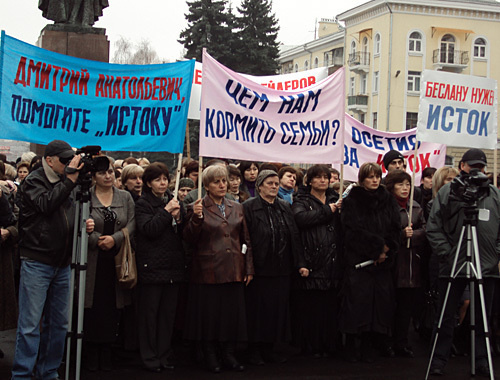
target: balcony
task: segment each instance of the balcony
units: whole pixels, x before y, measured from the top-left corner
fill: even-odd
[[[356,95],[348,96],[348,110],[352,111],[356,113],[366,113],[368,109],[368,95],[364,95],[358,94],[360,95]]]
[[[456,72],[458,73],[463,71],[468,66],[469,60],[469,51],[462,51],[451,49],[437,49],[433,51],[433,60],[434,68],[438,70],[442,70]]]
[[[349,54],[348,60],[348,64],[351,71],[358,73],[369,73],[370,55],[368,52],[356,52],[354,53]]]

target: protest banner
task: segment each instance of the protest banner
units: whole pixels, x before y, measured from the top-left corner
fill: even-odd
[[[100,145],[104,150],[161,151],[181,153],[183,148],[190,93],[195,60],[157,65],[118,65],[80,59],[51,52],[25,43],[2,33],[0,50],[0,138],[10,139],[45,144],[55,139],[66,140],[71,146]]]
[[[387,172],[383,164],[383,158],[384,154],[391,150],[396,150],[402,153],[406,160],[407,164],[407,171],[411,173],[416,165],[415,176],[415,183],[419,184],[422,170],[429,166],[438,168],[444,166],[446,153],[446,145],[442,144],[423,142],[419,142],[416,160],[414,165],[414,151],[416,140],[416,129],[399,132],[385,132],[374,129],[363,124],[351,116],[347,114],[345,116],[345,123],[346,127],[344,144],[344,178],[351,181],[357,181],[357,176],[359,168],[364,162],[375,162],[382,166],[383,173]]]
[[[283,91],[263,86],[225,67],[204,52],[203,60],[204,66],[200,131],[200,155],[206,157],[217,157],[249,160],[308,163],[324,163],[341,162],[342,154],[344,123],[344,68],[338,71],[322,81],[303,90]]]
[[[423,84],[421,88],[417,128],[417,137],[419,141],[426,141],[446,144],[450,146],[494,149],[497,141],[497,81],[492,79],[432,70],[424,70],[422,78]]]
[[[263,76],[255,76],[244,74],[240,74],[245,77],[267,87],[285,91],[292,90],[302,89],[321,81],[328,76],[328,71],[327,67],[322,67],[304,71],[279,75]],[[200,120],[202,82],[203,64],[199,62],[196,62],[191,93],[188,117],[189,119]]]

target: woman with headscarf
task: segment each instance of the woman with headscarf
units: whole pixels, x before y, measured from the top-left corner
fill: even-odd
[[[275,343],[288,341],[290,337],[290,314],[289,310],[290,276],[295,271],[308,275],[302,255],[299,231],[293,217],[293,213],[289,204],[278,198],[279,180],[278,174],[271,170],[264,170],[259,173],[256,182],[257,196],[248,200],[243,204],[251,241],[255,271],[255,275],[253,280],[246,289],[246,297],[249,351],[249,363],[261,366],[265,362],[283,362],[287,360],[273,351]]]
[[[340,331],[347,334],[347,353],[349,361],[356,361],[355,336],[361,337],[361,361],[373,362],[372,342],[377,340],[390,355],[393,351],[386,343],[392,331],[395,302],[394,287],[390,264],[395,260],[401,237],[401,224],[398,207],[395,199],[381,184],[382,169],[375,163],[364,163],[360,168],[358,174],[358,186],[352,188],[349,194],[343,201],[341,216],[344,248],[343,259],[345,265],[343,287],[343,297],[340,311],[339,322]],[[365,264],[364,268],[356,268],[357,264]]]
[[[202,174],[202,181],[207,193],[205,197],[196,201],[189,206],[184,233],[184,239],[193,244],[191,267],[191,283],[189,291],[185,337],[190,340],[201,343],[208,369],[216,374],[222,370],[217,352],[220,345],[222,364],[231,370],[241,371],[245,369],[234,356],[236,342],[247,341],[247,329],[244,293],[245,285],[249,284],[254,274],[252,251],[242,205],[225,198],[227,190],[227,171],[224,166],[213,165],[206,168]]]
[[[314,165],[307,170],[306,177],[306,187],[300,187],[292,205],[295,220],[300,231],[303,247],[303,253],[306,271],[294,274],[292,278],[292,330],[294,343],[301,348],[303,353],[312,352],[315,357],[327,356],[334,350],[334,342],[337,326],[336,310],[337,308],[335,284],[338,279],[335,269],[339,245],[338,196],[333,189],[329,188],[330,174],[329,168],[324,165]]]

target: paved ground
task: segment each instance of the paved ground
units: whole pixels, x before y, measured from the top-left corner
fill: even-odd
[[[426,343],[418,340],[416,335],[412,337],[416,357],[412,359],[398,358],[389,359],[380,357],[373,364],[361,363],[348,363],[338,357],[315,359],[309,356],[300,356],[295,349],[289,346],[280,346],[280,351],[290,358],[286,364],[273,364],[260,367],[248,366],[245,372],[239,373],[224,371],[217,375],[209,373],[204,369],[193,364],[183,349],[179,359],[179,364],[174,371],[165,371],[159,374],[154,374],[144,371],[141,367],[136,353],[130,353],[119,358],[114,371],[90,373],[83,371],[81,376],[82,380],[111,380],[168,379],[177,380],[208,379],[212,380],[285,379],[324,380],[328,379],[351,380],[367,379],[372,380],[403,380],[424,379],[427,366]],[[6,354],[5,358],[0,360],[0,380],[8,380],[10,376],[10,368],[12,364],[15,336],[15,330],[0,332],[0,347]],[[470,357],[454,357],[446,368],[446,375],[440,379],[450,379],[455,380],[470,379]],[[493,359],[497,377],[500,379],[500,356]]]

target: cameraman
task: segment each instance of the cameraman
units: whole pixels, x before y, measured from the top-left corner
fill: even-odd
[[[12,379],[31,379],[36,362],[35,379],[58,379],[57,371],[62,359],[68,323],[70,280],[70,269],[75,209],[74,199],[71,195],[78,177],[78,170],[82,168],[80,155],[75,156],[69,144],[60,140],[54,140],[47,145],[41,167],[32,172],[24,181],[21,187],[22,206],[19,226],[20,232],[20,255],[22,260],[19,296],[19,314],[15,354],[12,372]],[[87,233],[92,232],[94,223],[90,218],[86,223]],[[43,325],[40,334],[40,321]]]
[[[444,298],[464,221],[465,214],[464,208],[468,203],[455,194],[465,190],[468,194],[475,194],[474,189],[481,195],[484,189],[485,197],[478,197],[477,206],[479,213],[479,220],[476,227],[482,275],[484,279],[484,295],[487,315],[489,319],[492,302],[495,279],[499,277],[499,271],[498,267],[500,247],[499,239],[500,219],[500,191],[485,181],[480,187],[481,179],[475,180],[474,174],[470,175],[471,169],[478,169],[480,173],[484,173],[487,161],[484,152],[478,149],[470,149],[464,154],[460,163],[461,174],[451,183],[444,185],[439,191],[434,201],[427,224],[427,235],[434,254],[438,256],[439,264],[439,287],[441,310],[442,310]],[[464,267],[452,283],[431,366],[430,375],[442,375],[450,354],[456,318],[457,307],[464,291],[470,280],[466,278],[466,271]],[[474,284],[476,327],[476,374],[483,376],[489,376],[483,321],[478,288]],[[466,259],[467,237],[465,231],[456,268],[460,268]],[[460,185],[460,180],[467,185]]]

